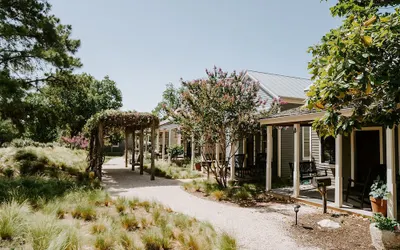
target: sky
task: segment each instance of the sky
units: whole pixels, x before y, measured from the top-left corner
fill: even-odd
[[[82,45],[77,55],[82,61],[84,65],[80,72],[86,72],[100,79],[107,75],[116,82],[123,95],[123,109],[150,112],[160,100],[167,83],[179,86],[181,76],[185,81],[205,77],[205,68],[211,68],[215,65],[226,71],[250,69],[265,72],[309,78],[307,66],[312,57],[307,52],[308,47],[319,42],[322,36],[331,29],[340,25],[340,20],[331,17],[329,7],[334,4],[334,0],[328,2],[317,0],[288,0],[282,1],[268,0],[116,0],[49,0],[53,6],[52,11],[65,24],[71,24],[73,29],[72,37],[81,40]]]

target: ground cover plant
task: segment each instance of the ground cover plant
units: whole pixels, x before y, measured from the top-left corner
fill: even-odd
[[[155,166],[155,175],[159,177],[163,177],[169,179],[193,179],[203,177],[202,173],[192,169],[189,165],[185,165],[179,166],[175,163],[170,163],[163,161],[156,161]],[[150,171],[149,164],[146,164],[144,167],[145,171],[148,172]]]
[[[216,201],[228,202],[240,205],[241,206],[258,206],[264,203],[273,201],[278,202],[290,203],[290,200],[279,199],[265,193],[265,188],[262,184],[256,183],[251,184],[249,183],[228,183],[226,188],[221,187],[218,183],[208,180],[194,180],[191,182],[187,182],[182,185],[183,189],[193,194],[195,194],[212,199]]]
[[[129,200],[124,198],[112,199],[106,192],[99,190],[82,190],[69,193],[44,204],[40,209],[33,207],[27,203],[13,201],[2,203],[0,210],[0,248],[58,249],[196,249],[236,249],[236,240],[225,233],[219,233],[208,223],[199,221],[194,218],[177,213],[168,208],[156,203],[134,199]]]

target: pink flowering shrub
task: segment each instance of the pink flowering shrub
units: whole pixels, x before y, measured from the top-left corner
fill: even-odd
[[[73,149],[87,149],[89,142],[87,138],[86,138],[81,134],[79,134],[79,135],[71,137],[61,137],[62,143],[67,147]]]

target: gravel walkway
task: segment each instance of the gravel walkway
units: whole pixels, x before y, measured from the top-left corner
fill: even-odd
[[[184,213],[188,215],[193,216],[200,220],[209,221],[218,228],[227,232],[236,238],[241,249],[311,249],[309,248],[301,247],[288,236],[287,228],[291,226],[293,222],[293,206],[284,204],[272,204],[264,208],[243,208],[219,203],[199,198],[184,191],[180,186],[183,182],[176,180],[169,180],[162,178],[158,178],[154,181],[150,181],[150,176],[146,174],[142,176],[136,171],[132,172],[131,170],[124,167],[124,162],[122,158],[114,158],[102,167],[105,173],[104,180],[111,195],[117,195],[129,197],[138,197],[142,199],[158,201],[169,207],[175,211]],[[308,207],[302,207],[301,213],[315,212],[315,209]]]

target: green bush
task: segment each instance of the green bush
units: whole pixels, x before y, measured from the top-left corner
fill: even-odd
[[[181,145],[174,145],[170,147],[169,147],[167,151],[171,156],[171,158],[175,159],[176,158],[179,156],[184,154],[184,147]]]
[[[394,231],[397,226],[399,226],[399,223],[394,220],[390,218],[385,217],[380,213],[374,213],[374,217],[373,217],[372,221],[376,223],[376,227],[380,229],[381,230]]]

